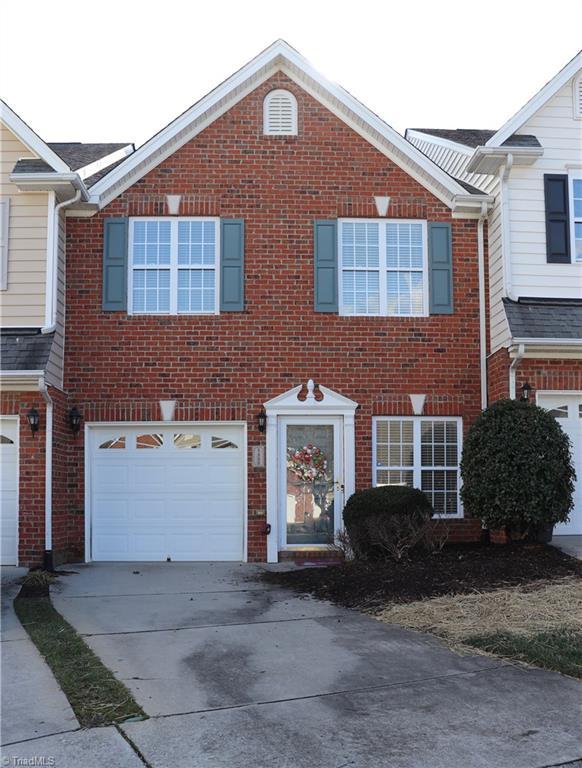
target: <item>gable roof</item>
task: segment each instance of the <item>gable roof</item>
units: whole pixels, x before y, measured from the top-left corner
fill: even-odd
[[[486,142],[487,147],[498,147],[504,145],[507,139],[518,130],[561,88],[582,68],[582,51],[580,51],[539,91]]]
[[[374,113],[341,87],[329,81],[314,69],[305,58],[283,40],[278,40],[151,138],[134,153],[95,183],[91,190],[91,202],[104,206],[182,146],[275,73],[280,70],[383,153],[405,170],[451,208],[468,202],[473,195]],[[480,192],[477,197],[487,200],[487,196]]]
[[[70,170],[64,160],[25,123],[4,101],[0,100],[0,119],[28,148],[28,149],[40,159],[50,171],[65,173]]]

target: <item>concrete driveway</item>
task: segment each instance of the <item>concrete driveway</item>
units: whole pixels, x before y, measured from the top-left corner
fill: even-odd
[[[163,768],[172,765],[235,768],[338,768],[342,766],[408,768],[540,768],[582,759],[582,684],[556,674],[510,665],[486,656],[457,656],[433,638],[379,623],[364,616],[263,584],[256,578],[260,567],[249,565],[160,563],[156,564],[99,564],[75,566],[79,574],[63,576],[53,599],[58,610],[83,634],[91,647],[132,692],[151,719],[122,726],[123,733],[149,766]]]

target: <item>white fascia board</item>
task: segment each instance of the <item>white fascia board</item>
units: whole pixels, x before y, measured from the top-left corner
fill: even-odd
[[[138,178],[167,157],[268,78],[275,70],[282,69],[302,87],[309,90],[303,78],[318,85],[317,93],[312,87],[311,92],[320,102],[325,103],[320,91],[324,91],[338,106],[334,113],[350,125],[349,118],[362,121],[374,133],[396,150],[394,160],[400,164],[415,166],[428,177],[428,181],[419,173],[416,178],[426,187],[433,181],[435,187],[442,187],[438,198],[450,206],[454,195],[466,193],[463,187],[392,128],[342,88],[330,82],[320,74],[299,54],[284,41],[279,40],[256,57],[153,137],[109,174],[95,184],[91,190],[91,202],[98,202],[102,208],[112,199],[133,184],[138,173]],[[195,121],[200,121],[196,129],[189,132],[188,127]],[[358,133],[365,136],[366,128],[359,125]],[[235,97],[228,99],[235,92]]]
[[[582,69],[582,51],[581,51],[539,91],[514,115],[486,142],[486,147],[498,147],[515,132],[531,117],[564,85]]]
[[[428,141],[432,144],[449,149],[464,155],[471,156],[475,150],[472,147],[425,132],[416,131],[412,129],[406,129],[405,136],[409,141],[408,136],[415,138],[422,141]]]
[[[6,102],[0,100],[0,120],[28,147],[30,151],[41,159],[46,162],[58,172],[67,172],[71,170],[62,159],[5,103]]]
[[[498,147],[489,147],[485,145],[476,148],[471,159],[467,165],[466,172],[487,175],[495,175],[502,164],[506,162],[507,156],[511,154],[513,157],[514,165],[531,165],[540,157],[544,154],[544,147],[514,147],[510,146]],[[495,170],[489,170],[491,161],[495,162]],[[480,165],[485,162],[489,163],[483,169]]]
[[[101,158],[85,166],[80,168],[76,171],[81,179],[85,179],[126,157],[132,154],[135,150],[135,146],[133,144],[129,144],[124,147]]]

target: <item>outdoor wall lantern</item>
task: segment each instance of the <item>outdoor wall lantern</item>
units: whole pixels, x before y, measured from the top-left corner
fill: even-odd
[[[267,415],[263,407],[257,415],[257,423],[258,429],[260,433],[264,433],[266,429],[267,419]]]
[[[521,398],[520,398],[522,402],[529,402],[530,396],[532,389],[532,388],[530,384],[526,382],[521,388]]]
[[[31,408],[27,415],[27,418],[33,437],[38,430],[39,430],[40,418],[38,410],[34,408]]]
[[[69,421],[71,429],[75,435],[80,431],[81,422],[82,416],[75,405],[69,412]]]

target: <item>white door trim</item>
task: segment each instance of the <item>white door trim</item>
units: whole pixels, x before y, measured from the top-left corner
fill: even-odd
[[[335,483],[344,484],[343,416],[332,416],[328,414],[320,416],[310,414],[306,416],[279,416],[279,451],[278,458],[279,462],[278,477],[279,481],[278,520],[278,551],[291,551],[327,549],[327,544],[300,545],[286,544],[286,527],[285,510],[287,489],[284,484],[287,469],[286,452],[287,447],[286,434],[286,428],[290,425],[303,425],[308,424],[333,426],[334,464],[334,536],[341,528],[341,512],[345,503],[345,488],[339,491]]]
[[[16,463],[16,560],[15,564],[19,566],[19,530],[20,526],[19,511],[20,485],[20,419],[19,415],[2,415],[0,418],[0,423],[3,421],[9,421],[14,422],[15,427]]]
[[[91,440],[91,428],[120,427],[135,427],[146,426],[150,428],[157,427],[165,429],[176,427],[205,427],[220,426],[243,427],[243,433],[243,546],[242,561],[247,563],[248,557],[248,445],[247,422],[239,420],[211,420],[207,421],[116,421],[86,422],[84,432],[84,479],[85,483],[84,494],[85,562],[92,562],[91,540],[92,520],[91,500],[92,496],[90,484],[92,459]]]
[[[343,445],[339,447],[343,454],[344,501],[348,499],[355,491],[355,412],[359,404],[334,391],[320,385],[318,389],[322,396],[319,400],[315,398],[313,380],[307,382],[307,397],[303,400],[298,399],[303,387],[299,385],[265,403],[264,407],[267,415],[266,442],[267,522],[270,527],[270,533],[267,539],[267,558],[270,563],[278,563],[279,541],[279,501],[280,495],[279,462],[279,436],[282,418],[289,416],[298,416],[311,419],[330,417],[341,417],[343,425]]]

